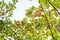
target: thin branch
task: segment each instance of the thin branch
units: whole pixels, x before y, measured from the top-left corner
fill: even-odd
[[[53,35],[51,28],[49,24],[49,22],[45,14],[46,21],[49,27],[49,29],[51,33],[53,39],[56,40],[58,39],[55,39],[55,37]],[[43,12],[44,10],[42,3],[39,1],[41,8],[42,6]],[[54,8],[55,8],[55,7],[54,6]]]
[[[46,21],[47,23],[50,31],[53,39],[56,40],[58,39],[55,39],[55,38],[52,32],[51,28],[49,24],[49,22],[46,16],[45,15]]]
[[[60,15],[59,11],[55,8],[53,4],[48,0],[49,4],[56,10],[59,15]]]
[[[40,0],[39,1],[39,3],[42,9],[43,11],[44,9],[42,3],[41,4]]]

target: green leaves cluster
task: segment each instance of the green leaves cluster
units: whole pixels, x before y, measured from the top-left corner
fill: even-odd
[[[59,18],[60,14],[59,16],[59,10],[56,9],[60,9],[60,1],[58,0],[52,0],[54,1],[50,0],[38,0],[38,1],[40,5],[41,6],[35,7],[33,6],[26,10],[26,17],[22,19],[24,20],[19,21],[21,20],[14,20],[14,23],[12,23],[12,21],[10,19],[11,16],[12,18],[13,10],[17,8],[16,7],[15,4],[19,1],[17,0],[12,0],[12,2],[5,3],[5,1],[3,0],[1,1],[0,2],[0,10],[1,8],[0,13],[0,32],[1,36],[0,34],[0,39],[3,40],[7,38],[4,38],[9,36],[14,38],[14,40],[48,40],[49,36],[51,36],[51,40],[60,40],[60,35],[59,37],[60,33],[60,16]],[[39,8],[42,8],[43,9],[39,17],[31,17],[33,16],[32,13],[33,15],[36,10],[37,9]],[[32,1],[33,0],[31,0],[31,1]],[[38,13],[38,12],[37,11],[37,13]]]
[[[1,0],[3,1],[0,1],[0,40],[5,40],[7,36],[14,36],[15,34],[15,32],[13,30],[13,24],[11,20],[10,19],[11,15],[12,16],[14,8],[15,9],[16,9],[15,5],[17,2],[14,3],[14,1],[6,3],[5,0]]]

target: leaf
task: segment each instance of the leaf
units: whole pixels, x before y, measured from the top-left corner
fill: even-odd
[[[53,0],[53,4],[56,8],[60,8],[59,5],[60,7],[60,1],[58,0]]]
[[[37,19],[41,22],[45,21],[45,19],[46,18],[42,17]]]
[[[58,13],[54,12],[56,17],[58,17]]]
[[[46,3],[46,0],[42,1],[44,0],[38,0],[42,2],[42,3]]]
[[[28,35],[31,36],[32,36],[32,33],[31,32],[27,32]]]
[[[36,8],[33,6],[27,10],[25,11],[27,12],[26,15],[27,17],[31,17],[33,12]]]
[[[18,1],[19,0],[12,0],[13,4],[16,4]]]
[[[13,13],[14,12],[9,12],[8,17],[11,17]]]
[[[58,20],[58,23],[60,23],[60,17]]]
[[[48,3],[46,6],[47,10],[50,6]]]

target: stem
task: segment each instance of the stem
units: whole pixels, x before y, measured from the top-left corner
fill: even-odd
[[[58,40],[55,38],[51,29],[50,25],[49,25],[49,22],[45,14],[46,21],[49,28],[49,29],[51,33],[51,35],[54,40]],[[49,11],[49,17],[51,13],[50,13],[50,11]],[[49,9],[48,9],[49,10]]]
[[[39,3],[42,9],[44,10],[42,3],[41,4],[40,0],[39,1]]]
[[[53,4],[48,0],[49,4],[56,10],[59,15],[60,15],[59,11],[55,8]]]
[[[57,39],[55,39],[55,38],[53,34],[50,25],[49,25],[49,22],[45,14],[46,22],[47,22],[49,29],[51,33],[51,35],[54,40],[57,40]],[[40,4],[44,12],[44,9],[42,3],[39,1]],[[59,14],[58,10],[49,2]],[[49,14],[50,14],[50,11]],[[60,14],[59,15],[60,15]]]
[[[46,16],[45,16],[49,29],[51,33],[52,38],[55,40],[58,40],[56,39],[55,38],[52,32],[51,28],[49,24],[49,22]]]

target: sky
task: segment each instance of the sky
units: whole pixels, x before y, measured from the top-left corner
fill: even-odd
[[[26,11],[24,11],[32,6],[38,7],[39,6],[38,1],[39,0],[31,0],[33,1],[25,0],[19,0],[17,4],[16,5],[17,8],[13,11],[13,15],[11,19],[12,21],[15,20],[20,20],[24,18],[25,17],[27,17],[25,15]],[[7,0],[5,1],[9,2]],[[11,0],[9,0],[9,1],[10,1]]]
[[[38,7],[39,5],[38,0],[31,0],[33,1],[25,0],[18,0],[18,3],[16,4],[16,8],[13,12],[13,14],[11,18],[12,21],[16,20],[20,20],[24,18],[25,17],[27,16],[25,15],[26,11],[24,10],[26,10],[33,6]],[[5,0],[6,3],[11,2],[13,1],[11,0]],[[1,1],[3,0],[0,0]]]

